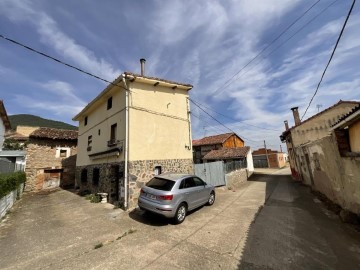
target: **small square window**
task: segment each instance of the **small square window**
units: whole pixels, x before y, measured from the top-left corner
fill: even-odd
[[[67,150],[65,149],[60,149],[60,157],[67,157]]]
[[[84,126],[86,126],[88,122],[88,117],[86,116],[84,120]]]
[[[111,109],[112,107],[112,97],[110,97],[109,99],[108,97],[107,104],[107,110]]]

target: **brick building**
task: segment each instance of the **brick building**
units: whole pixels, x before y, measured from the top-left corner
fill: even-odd
[[[255,168],[264,168],[262,167],[269,168],[282,168],[286,166],[286,154],[275,150],[268,149],[262,148],[257,149],[259,150],[254,150],[252,154]]]

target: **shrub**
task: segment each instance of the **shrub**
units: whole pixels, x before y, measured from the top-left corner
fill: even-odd
[[[24,172],[16,172],[14,173],[4,174],[0,174],[0,198],[2,198],[8,194],[12,191],[18,189],[19,185],[25,182],[26,178],[26,176]]]

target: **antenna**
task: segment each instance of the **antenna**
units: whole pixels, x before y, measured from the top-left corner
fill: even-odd
[[[324,106],[321,104],[317,104],[316,106],[318,110],[319,113],[319,109]]]

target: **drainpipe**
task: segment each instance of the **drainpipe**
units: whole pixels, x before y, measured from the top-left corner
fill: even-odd
[[[129,184],[128,177],[128,160],[129,160],[128,156],[129,150],[129,91],[128,87],[126,83],[125,74],[122,75],[122,80],[124,85],[126,89],[125,91],[126,95],[126,103],[125,114],[126,112],[125,119],[126,124],[125,129],[125,166],[124,171],[125,169],[124,178],[124,209],[127,210],[128,208],[128,188]]]

